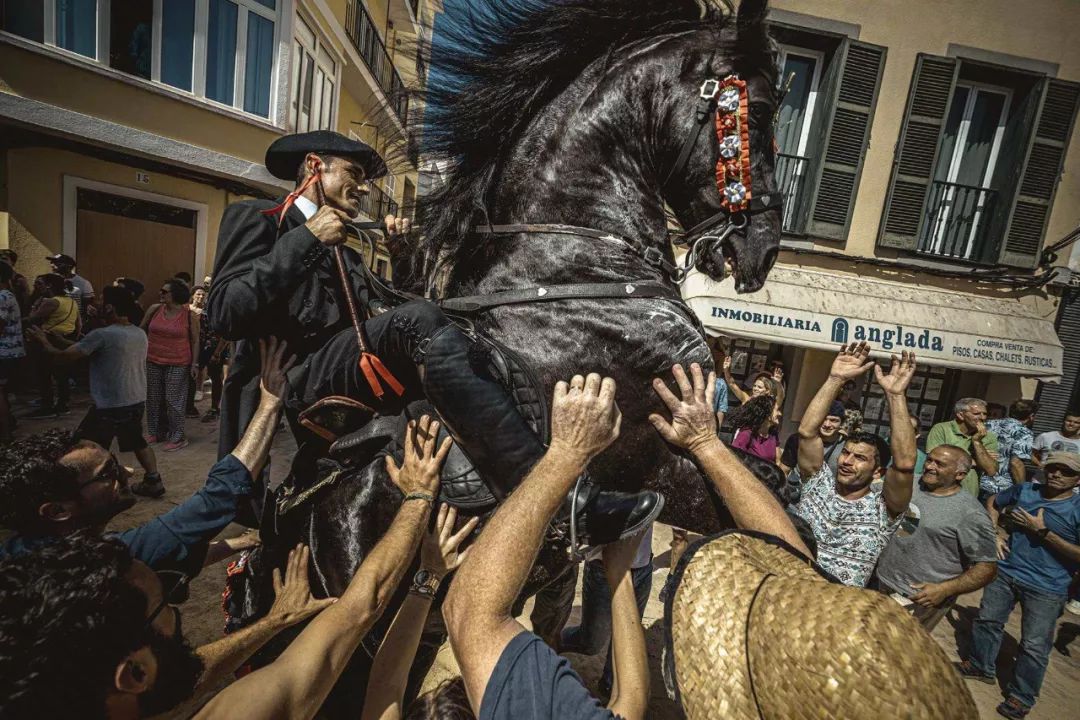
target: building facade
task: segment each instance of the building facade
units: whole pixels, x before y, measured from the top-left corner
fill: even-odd
[[[1075,6],[1066,0],[1045,0],[1025,5],[1020,19],[1014,6],[1000,0],[951,2],[824,0],[773,0],[770,18],[781,55],[785,93],[778,120],[778,187],[785,197],[782,248],[778,263],[763,291],[738,297],[730,285],[693,276],[683,291],[709,331],[731,338],[737,377],[745,377],[779,360],[784,363],[789,386],[784,430],[791,431],[825,376],[837,345],[867,338],[882,357],[909,348],[918,354],[924,367],[909,393],[911,409],[924,426],[951,417],[954,400],[971,395],[1004,404],[1038,394],[1045,382],[1049,395],[1076,384],[1080,348],[1068,346],[1055,330],[1070,272],[1080,270],[1080,250],[1072,246],[1052,254],[1046,250],[1080,223],[1080,179],[1075,121],[1080,93],[1080,58],[1068,30],[1075,25]],[[868,428],[885,431],[884,401],[871,382],[851,389],[847,399],[862,408]],[[1042,422],[1058,423],[1048,412]]]
[[[329,128],[359,138],[392,155],[392,174],[375,184],[364,211],[371,218],[410,212],[417,186],[416,158],[403,149],[410,99],[403,90],[423,81],[423,68],[415,49],[424,40],[427,0],[0,0],[0,245],[18,252],[18,270],[30,277],[49,269],[44,257],[60,251],[76,257],[80,272],[97,287],[119,276],[137,277],[150,286],[184,270],[198,281],[212,269],[221,214],[228,204],[244,197],[283,195],[292,187],[270,176],[262,165],[266,147],[284,133]],[[372,263],[381,274],[389,275],[389,256],[379,247]]]

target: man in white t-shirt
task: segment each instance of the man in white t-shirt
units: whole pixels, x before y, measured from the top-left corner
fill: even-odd
[[[1066,412],[1060,431],[1051,431],[1040,434],[1035,440],[1033,445],[1032,462],[1040,468],[1048,454],[1052,452],[1063,452],[1080,453],[1080,408],[1075,408]]]
[[[140,486],[148,489],[151,496],[158,497],[165,493],[153,450],[148,446],[143,433],[143,417],[146,398],[146,365],[147,337],[139,327],[131,324],[129,317],[134,300],[129,290],[117,286],[108,286],[103,291],[102,319],[108,324],[89,333],[80,341],[61,350],[42,340],[44,334],[36,327],[31,332],[47,353],[61,362],[72,362],[89,357],[90,392],[93,404],[75,432],[78,438],[92,441],[107,449],[117,440],[120,452],[133,452],[146,473]]]
[[[901,358],[893,357],[889,374],[885,375],[877,365],[869,360],[870,346],[865,342],[841,348],[828,377],[804,412],[799,428],[798,469],[804,484],[800,500],[790,509],[809,523],[817,542],[817,558],[820,566],[846,585],[864,588],[882,551],[900,524],[909,505],[913,489],[913,470],[916,460],[915,434],[904,395],[916,368],[914,355],[905,351]],[[861,431],[848,435],[841,451],[835,476],[826,461],[820,427],[831,405],[846,384],[871,369],[885,393],[889,408],[891,447],[878,435]],[[885,478],[880,489],[873,489],[872,482]]]

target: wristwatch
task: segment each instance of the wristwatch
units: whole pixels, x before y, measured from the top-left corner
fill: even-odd
[[[425,569],[420,569],[414,576],[410,592],[419,595],[430,598],[434,598],[440,585],[441,579],[434,573]]]

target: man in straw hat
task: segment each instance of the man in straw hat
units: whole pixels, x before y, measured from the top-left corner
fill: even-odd
[[[1080,483],[1080,454],[1069,452],[1052,452],[1044,460],[1045,481],[1038,483],[1026,482],[989,497],[986,508],[996,526],[1000,520],[1008,531],[1008,539],[999,536],[998,576],[983,591],[978,619],[974,622],[972,655],[959,666],[965,676],[991,684],[996,682],[996,663],[1006,622],[1017,602],[1021,605],[1022,625],[1020,648],[1012,679],[1006,690],[1007,699],[997,707],[998,713],[1009,718],[1024,718],[1035,704],[1048,663],[1057,621],[1066,605],[1071,578],[1080,570],[1080,496],[1075,491]]]
[[[328,130],[279,137],[266,152],[266,167],[275,177],[296,181],[296,189],[280,202],[249,200],[230,205],[223,218],[207,311],[213,329],[226,339],[239,340],[224,391],[219,448],[230,448],[257,408],[258,361],[251,340],[273,334],[285,341],[298,362],[287,377],[290,388],[285,411],[299,446],[293,469],[307,483],[318,458],[327,453],[333,441],[364,426],[375,414],[397,415],[405,405],[426,395],[476,465],[488,471],[484,478],[500,498],[509,494],[545,450],[500,384],[470,361],[471,342],[432,302],[416,299],[373,315],[368,312],[369,282],[361,254],[345,246],[348,224],[360,212],[372,180],[386,173],[386,164],[372,147]],[[599,543],[635,533],[650,523],[662,509],[662,498],[654,492],[629,493],[603,490],[586,479],[577,488],[577,522],[583,536]],[[389,235],[408,233],[409,221],[387,216],[386,228]]]
[[[812,526],[818,545],[818,561],[823,568],[843,583],[863,588],[870,578],[873,568],[890,537],[899,526],[912,495],[913,469],[916,459],[915,433],[908,412],[906,391],[916,368],[914,355],[905,351],[901,357],[893,356],[890,372],[886,375],[876,363],[869,361],[870,347],[866,342],[842,346],[830,370],[830,374],[804,412],[799,428],[798,469],[804,485],[800,499],[791,509]],[[875,378],[885,393],[889,409],[891,448],[880,436],[863,430],[849,434],[840,453],[835,477],[825,459],[820,427],[833,402],[846,384],[866,372],[874,367]],[[871,484],[884,478],[881,490],[873,489]]]

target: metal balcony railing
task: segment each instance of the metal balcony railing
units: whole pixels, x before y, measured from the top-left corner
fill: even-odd
[[[398,215],[398,203],[395,201],[380,188],[375,185],[370,185],[370,193],[363,197],[360,208],[362,212],[366,214],[374,220],[381,220],[388,215]]]
[[[777,186],[783,197],[783,232],[799,232],[799,201],[805,198],[806,180],[808,174],[810,157],[801,156],[778,153],[777,158],[777,163],[775,175]]]
[[[931,186],[922,233],[919,240],[918,252],[938,256],[971,260],[979,262],[996,257],[996,244],[987,232],[997,201],[996,189],[935,180]]]
[[[361,0],[349,0],[347,5],[346,28],[348,36],[388,99],[389,104],[403,124],[408,116],[409,99],[405,91],[405,85],[393,64],[392,60],[376,27]]]

